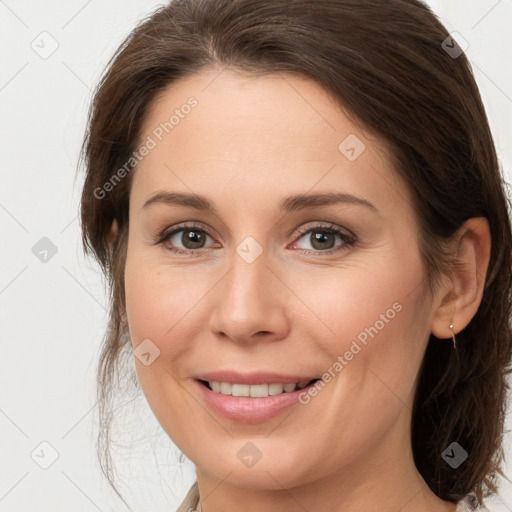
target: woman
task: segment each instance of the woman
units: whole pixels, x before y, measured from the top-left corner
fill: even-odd
[[[179,510],[217,511],[240,510],[277,511],[314,510],[432,512],[483,509],[483,498],[498,491],[495,482],[504,455],[501,448],[511,347],[511,226],[497,158],[482,102],[464,54],[430,10],[418,0],[236,0],[177,0],[156,12],[133,31],[111,61],[94,97],[83,152],[86,173],[81,208],[84,247],[96,256],[109,280],[112,297],[110,321],[98,370],[103,442],[109,438],[109,397],[126,357],[134,357],[138,382],[154,414],[169,437],[195,465],[197,480]],[[113,484],[107,456],[106,475]]]

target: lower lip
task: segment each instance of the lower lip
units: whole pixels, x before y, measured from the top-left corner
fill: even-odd
[[[302,389],[261,398],[251,397],[238,397],[227,395],[213,391],[196,379],[195,384],[199,387],[199,391],[207,405],[215,412],[221,416],[242,423],[260,423],[272,419],[290,407],[298,403],[300,394],[307,391],[314,383]]]

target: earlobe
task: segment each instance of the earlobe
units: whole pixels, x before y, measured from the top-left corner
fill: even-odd
[[[114,219],[112,223],[111,228],[107,236],[107,240],[109,245],[112,246],[118,234],[118,224],[116,219],[114,217]]]
[[[485,285],[485,280],[490,259],[491,243],[490,229],[487,219],[482,217],[468,219],[458,231],[454,242],[455,262],[451,269],[451,276],[447,279],[440,296],[440,300],[434,312],[431,328],[432,334],[440,339],[451,338],[467,326],[476,313],[481,302]]]

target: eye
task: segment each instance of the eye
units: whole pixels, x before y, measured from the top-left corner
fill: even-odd
[[[168,250],[177,253],[190,254],[194,252],[198,252],[205,248],[204,245],[207,239],[211,237],[206,230],[195,224],[192,225],[188,224],[186,225],[179,225],[170,231],[164,231],[159,237],[157,243],[165,244]]]
[[[345,249],[346,247],[354,244],[356,240],[353,234],[339,228],[331,224],[329,225],[319,225],[301,228],[299,231],[300,239],[304,238],[309,243],[312,248],[300,249],[309,252],[321,252],[325,254],[329,254],[336,251]],[[341,241],[340,245],[335,245],[337,239]],[[297,241],[293,244],[296,245]]]
[[[298,248],[300,252],[329,254],[338,251],[342,250],[355,243],[356,239],[354,235],[348,231],[339,228],[332,224],[327,225],[318,225],[302,227],[299,231],[300,239],[304,238],[309,243],[312,248]],[[165,245],[166,249],[172,252],[181,254],[196,255],[200,256],[204,250],[209,249],[205,245],[208,239],[213,239],[205,228],[197,224],[183,224],[175,226],[171,231],[163,231],[158,237],[156,243]],[[297,242],[292,245],[292,248],[296,248]],[[337,238],[341,243],[335,245]],[[212,247],[220,247],[219,243]]]

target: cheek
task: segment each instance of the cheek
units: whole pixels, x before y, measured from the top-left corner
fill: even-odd
[[[128,258],[125,275],[125,290],[127,319],[130,330],[131,338],[134,348],[144,339],[148,338],[152,340],[158,338],[157,334],[159,326],[163,319],[161,315],[166,306],[161,302],[166,299],[155,286],[155,276],[150,272],[141,265],[137,265],[133,259]]]
[[[186,434],[183,430],[182,421],[185,411],[189,411],[188,394],[183,393],[182,387],[173,376],[179,377],[181,370],[178,363],[190,348],[190,329],[183,330],[187,324],[187,314],[198,300],[196,296],[200,291],[196,282],[188,289],[187,282],[180,273],[156,266],[144,256],[135,252],[128,252],[125,273],[125,286],[126,312],[131,342],[134,349],[145,340],[151,340],[158,350],[158,356],[147,366],[136,359],[136,371],[141,388],[153,413],[170,437],[180,443],[186,444]]]
[[[368,400],[373,400],[371,395],[391,392],[405,402],[408,396],[421,362],[428,334],[428,316],[422,301],[425,287],[421,280],[422,266],[418,255],[413,254],[408,261],[402,261],[402,265],[396,265],[392,260],[376,262],[366,268],[337,270],[327,269],[332,277],[317,275],[315,280],[306,278],[294,289],[308,306],[309,328],[313,334],[315,325],[317,350],[321,349],[325,372],[329,370],[337,376],[343,374],[343,386],[361,398],[365,393]]]
[[[346,441],[340,443],[340,451],[335,450],[327,455],[323,452],[325,439],[312,440],[312,452],[324,453],[324,459],[318,462],[319,466],[330,464],[334,467],[339,461],[341,450],[347,459],[361,456],[361,451],[383,436],[400,415],[412,407],[414,384],[424,351],[427,327],[421,318],[427,318],[422,302],[424,287],[418,286],[419,266],[408,273],[395,271],[389,267],[376,278],[375,272],[364,272],[351,275],[340,273],[338,281],[322,280],[321,292],[303,295],[305,301],[315,313],[316,336],[313,321],[309,326],[309,338],[315,341],[315,357],[321,353],[323,379],[328,385],[313,398],[304,397],[308,414],[304,416],[302,428],[306,429],[312,417],[322,417],[323,428],[327,433],[343,432]],[[305,294],[306,290],[302,288],[299,293]]]
[[[305,311],[309,310],[309,316],[314,318],[320,334],[324,334],[326,339],[343,340],[355,338],[361,333],[360,339],[364,342],[364,334],[369,327],[376,326],[378,331],[389,330],[388,326],[399,324],[407,317],[411,302],[415,299],[418,291],[423,291],[419,277],[419,267],[401,271],[390,265],[385,268],[382,264],[379,270],[376,264],[360,268],[328,269],[324,272],[311,273],[296,281],[294,288],[295,293],[302,301],[297,301],[297,306]]]
[[[206,272],[194,272],[191,266],[186,269],[157,264],[148,257],[134,250],[132,254],[128,251],[125,274],[125,291],[127,319],[132,343],[134,349],[142,340],[149,339],[158,347],[162,360],[169,365],[191,347],[190,340],[197,338],[197,333],[204,328],[204,322],[194,321],[195,316],[203,307],[201,301],[213,285],[208,279]]]

